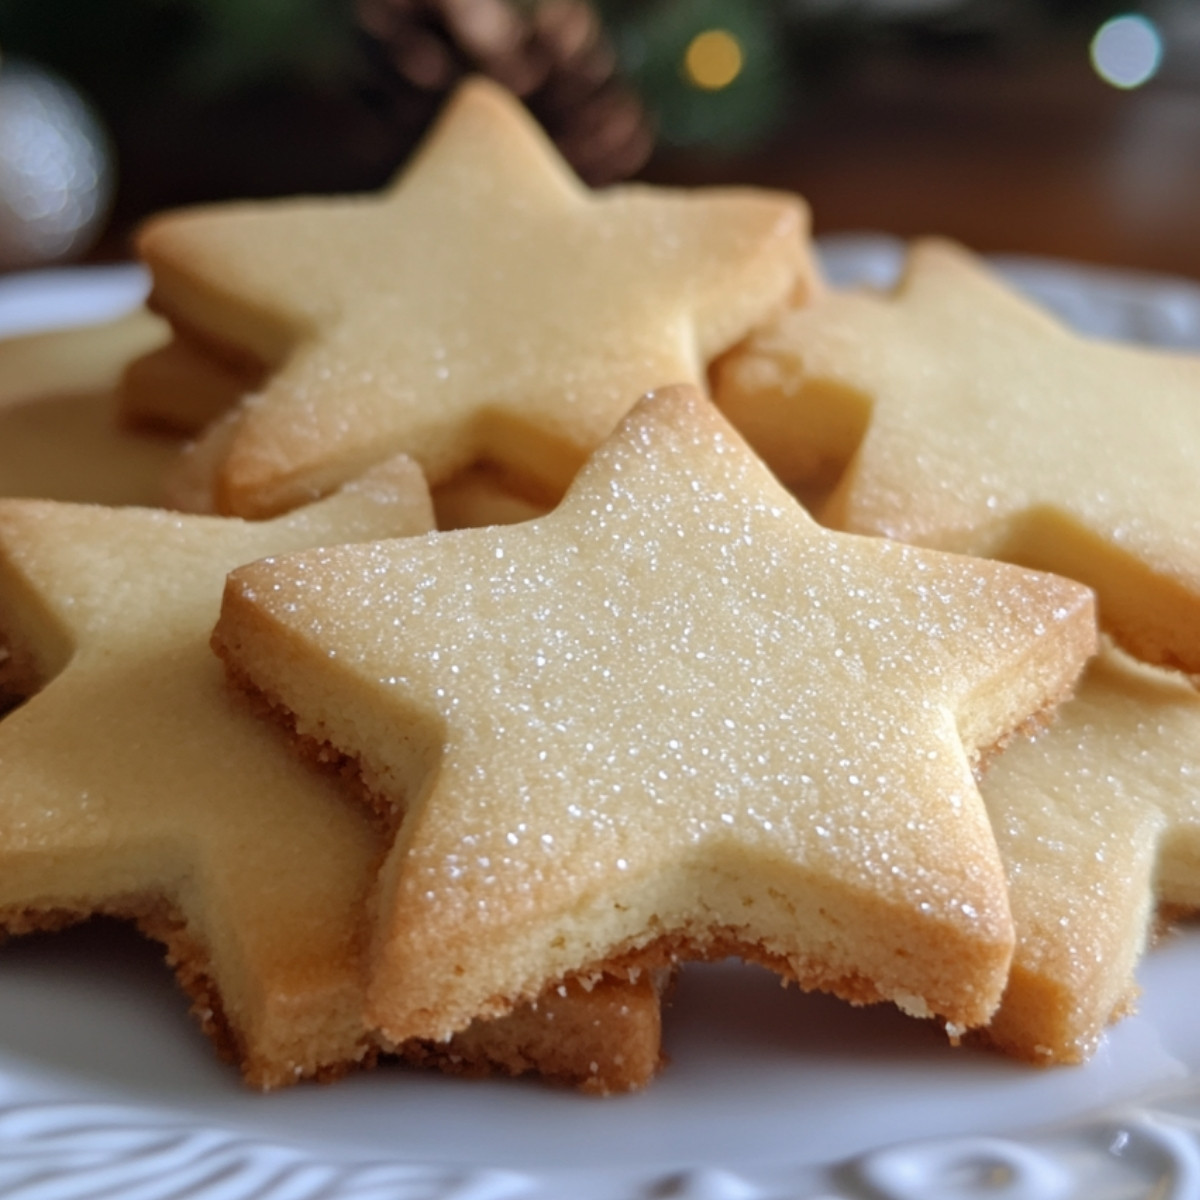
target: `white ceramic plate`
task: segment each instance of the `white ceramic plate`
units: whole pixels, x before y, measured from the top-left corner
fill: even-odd
[[[1178,931],[1144,961],[1141,1012],[1110,1032],[1093,1061],[1083,1068],[1038,1070],[972,1049],[951,1049],[932,1029],[886,1009],[855,1010],[824,997],[783,990],[765,973],[728,965],[688,970],[667,1018],[671,1066],[645,1095],[598,1101],[528,1083],[476,1083],[387,1068],[328,1087],[306,1086],[264,1097],[246,1092],[191,1024],[171,979],[151,948],[118,927],[99,927],[13,942],[0,952],[0,1195],[11,1200],[837,1200],[1189,1200],[1200,1195],[1200,1030],[1193,1002],[1200,983],[1200,928]],[[1183,283],[1028,261],[1005,261],[1002,269],[1085,331],[1200,349],[1200,288]],[[102,318],[139,298],[142,285],[136,273],[121,269],[11,279],[0,283],[0,333]],[[822,246],[831,277],[882,282],[894,275],[900,250],[887,239],[842,238]]]

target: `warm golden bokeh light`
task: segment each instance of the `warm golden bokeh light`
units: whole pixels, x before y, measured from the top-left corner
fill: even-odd
[[[742,47],[734,35],[724,29],[712,29],[698,34],[688,45],[684,59],[684,71],[687,79],[696,86],[705,90],[716,91],[725,88],[740,75],[744,61]]]

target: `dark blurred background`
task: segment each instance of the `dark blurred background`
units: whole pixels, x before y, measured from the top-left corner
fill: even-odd
[[[798,190],[812,204],[816,230],[948,234],[980,250],[1043,254],[1200,277],[1200,0],[1123,4],[1102,0],[274,0],[0,0],[0,269],[125,258],[137,220],[162,207],[229,197],[358,190],[380,186],[400,167],[458,77],[484,71],[519,93],[584,177],[599,187],[628,177],[678,184],[758,183]]]

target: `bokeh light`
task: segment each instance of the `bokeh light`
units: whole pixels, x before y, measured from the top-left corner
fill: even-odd
[[[1137,88],[1148,82],[1158,71],[1163,56],[1163,40],[1157,25],[1147,17],[1136,14],[1127,14],[1111,18],[1099,27],[1091,43],[1091,61],[1096,72],[1107,83],[1121,89]]]
[[[684,69],[687,79],[697,87],[710,91],[717,91],[729,86],[742,72],[744,57],[741,45],[733,34],[723,29],[710,29],[699,34],[691,40],[685,52]]]

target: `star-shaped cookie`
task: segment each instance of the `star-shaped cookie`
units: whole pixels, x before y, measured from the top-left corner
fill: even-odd
[[[677,191],[630,185],[592,193],[579,182],[519,103],[495,85],[477,79],[462,85],[416,158],[382,195],[225,205],[165,215],[148,223],[137,244],[153,275],[152,303],[192,342],[227,364],[240,361],[267,370],[265,384],[241,407],[233,437],[222,429],[222,452],[214,474],[216,510],[250,517],[279,512],[324,491],[385,455],[402,451],[418,461],[434,487],[479,460],[492,460],[530,492],[556,499],[581,463],[646,389],[675,382],[703,384],[708,361],[813,281],[803,203],[795,196],[748,189]]]
[[[151,504],[160,502],[163,476],[181,448],[178,440],[149,431],[122,428],[116,419],[115,384],[126,361],[158,346],[168,335],[164,323],[146,312],[137,312],[112,322],[24,336],[0,342],[0,496],[20,496],[105,504]]]
[[[229,691],[207,643],[227,569],[259,554],[333,541],[424,532],[432,516],[420,472],[409,462],[388,463],[325,502],[266,523],[34,502],[0,502],[0,647],[0,694],[35,695],[0,724],[0,928],[12,932],[55,926],[99,911],[130,917],[164,944],[203,1024],[257,1086],[271,1087],[338,1072],[374,1055],[380,1040],[363,1018],[362,901],[385,845],[380,832],[348,801],[340,784],[315,771]],[[388,1045],[404,1059],[456,1072],[531,1072],[603,1093],[643,1086],[660,1066],[660,982],[648,973],[635,980],[623,972],[586,989],[573,981],[496,1021],[477,1021],[449,1043]]]
[[[1200,910],[1200,694],[1182,677],[1140,664],[1110,647],[1090,664],[1075,696],[1062,707],[1053,725],[1033,741],[1016,742],[996,759],[980,784],[1008,873],[1017,944],[1005,997],[987,1032],[993,1042],[1016,1055],[1042,1061],[1078,1061],[1091,1055],[1106,1024],[1129,1008],[1136,994],[1135,969],[1147,939],[1156,902],[1176,911]]]
[[[117,415],[121,424],[132,429],[150,428],[193,437],[232,408],[244,394],[255,389],[260,382],[261,371],[246,365],[239,372],[180,338],[174,337],[162,345],[132,359],[123,371],[117,390]]]
[[[369,1013],[390,1039],[446,1036],[478,1012],[501,1012],[555,978],[628,953],[688,957],[735,952],[855,1001],[885,999],[960,1026],[985,1021],[1004,987],[1012,936],[1002,869],[970,762],[1067,691],[1095,643],[1090,592],[1056,576],[822,530],[780,486],[710,404],[691,388],[666,389],[640,403],[585,468],[557,510],[533,522],[277,558],[232,573],[213,642],[232,667],[310,736],[353,758],[379,800],[407,810],[379,880]]]
[[[126,363],[165,344],[171,331],[162,320],[143,310],[136,310],[123,316],[102,322],[17,336],[0,340],[0,408],[36,395],[109,389],[116,383]]]
[[[380,849],[379,836],[331,779],[311,769],[231,691],[207,643],[228,569],[271,551],[296,550],[343,539],[402,535],[427,530],[432,522],[427,493],[415,465],[401,461],[309,508],[266,523],[27,500],[0,501],[0,635],[10,650],[8,677],[29,699],[0,721],[0,927],[20,933],[105,911],[134,918],[165,944],[206,1028],[240,1061],[248,1081],[265,1088],[351,1066],[372,1051],[373,1042],[362,1014],[359,906]]]
[[[893,296],[844,292],[788,314],[722,367],[720,405],[769,460],[786,473],[844,457],[862,439],[820,518],[835,527],[960,552],[1000,557],[1068,575],[1098,590],[1101,623],[1132,653],[1145,660],[1200,672],[1200,357],[1081,338],[1007,287],[987,266],[952,244],[932,240],[913,246],[904,276]]]

